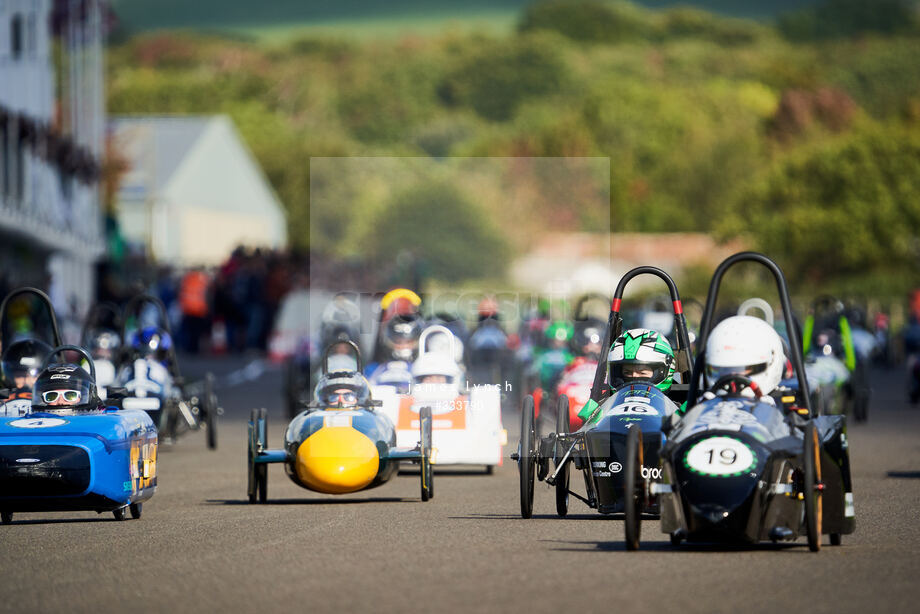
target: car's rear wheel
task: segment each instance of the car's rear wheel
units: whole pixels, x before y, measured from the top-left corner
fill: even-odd
[[[430,407],[423,407],[420,411],[420,446],[421,458],[420,465],[421,497],[422,501],[429,501],[433,496],[433,473],[430,458],[432,450],[432,415]]]
[[[124,521],[126,518],[126,507],[122,507],[112,511],[113,516],[116,521]]]
[[[0,522],[5,525],[11,524],[13,517],[13,513],[4,511],[5,512],[0,512]]]
[[[645,505],[645,487],[641,473],[643,462],[642,432],[639,426],[631,427],[627,436],[624,484],[624,513],[625,519],[624,526],[626,550],[634,551],[639,549],[641,528],[641,513]]]
[[[214,392],[214,376],[209,372],[206,377],[204,394],[202,406],[204,413],[207,443],[207,447],[213,450],[217,448],[217,403],[216,396]]]
[[[829,537],[830,537],[830,545],[835,546],[840,546],[842,542],[842,537],[841,533],[831,533]]]
[[[140,519],[142,514],[143,504],[140,502],[136,503],[130,504],[129,509],[132,519]]]
[[[559,470],[556,476],[555,490],[556,506],[557,513],[561,518],[567,515],[569,499],[569,485],[570,481],[569,470],[570,468],[567,460]],[[569,428],[569,402],[567,396],[563,394],[559,398],[557,404],[556,429],[557,436],[568,432]],[[565,451],[557,449],[557,463]]]
[[[533,509],[534,483],[537,458],[535,449],[536,443],[534,399],[532,395],[527,395],[524,400],[522,409],[520,439],[520,448],[518,462],[519,467],[520,499],[521,514],[523,518],[531,518]]]
[[[822,530],[823,494],[823,486],[821,476],[820,453],[820,444],[816,427],[812,421],[805,428],[804,446],[804,494],[806,531],[809,549],[814,552],[820,551]]]

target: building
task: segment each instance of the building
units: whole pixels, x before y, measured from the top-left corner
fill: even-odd
[[[105,127],[103,73],[104,8],[100,0],[0,0],[0,288],[32,284],[49,290],[61,315],[67,315],[73,306],[80,314],[94,298],[94,263],[104,252],[98,185]]]
[[[143,247],[156,262],[182,267],[215,264],[223,261],[236,246],[283,248],[287,241],[286,218],[282,207],[256,161],[243,142],[230,119],[224,115],[199,117],[122,117],[111,120],[112,147],[126,163],[127,170],[122,178],[117,196],[117,207],[120,229],[128,243]]]

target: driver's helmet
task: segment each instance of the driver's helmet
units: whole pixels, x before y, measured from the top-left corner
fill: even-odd
[[[170,351],[172,347],[172,339],[168,332],[161,328],[154,326],[148,326],[135,333],[132,339],[132,346],[140,356],[152,358],[162,363],[167,362]]]
[[[384,342],[393,359],[411,361],[416,355],[419,337],[422,329],[422,323],[419,317],[410,315],[404,316],[393,316],[387,323],[384,335]]]
[[[6,385],[16,389],[25,388],[31,389],[41,369],[42,365],[52,350],[50,346],[40,340],[29,339],[13,342],[2,354],[2,375]]]
[[[672,384],[675,371],[675,356],[670,344],[662,334],[648,329],[639,328],[627,330],[619,336],[612,345],[608,354],[609,384],[614,390],[633,381],[650,381],[661,391],[668,391]]]
[[[87,344],[90,355],[95,359],[100,360],[113,360],[121,344],[120,336],[116,332],[109,330],[100,330],[95,333],[87,340]]]
[[[605,331],[605,323],[599,320],[590,319],[582,321],[576,323],[575,330],[572,340],[572,347],[574,352],[578,355],[594,360],[598,360],[602,351],[602,347]]]
[[[358,342],[360,329],[360,310],[357,304],[343,295],[337,295],[324,309],[322,316],[321,333],[321,338],[324,346],[339,341],[350,341]]]
[[[547,327],[544,333],[550,347],[564,347],[572,339],[574,332],[574,327],[570,321],[552,321]]]
[[[448,384],[456,387],[461,377],[461,371],[449,351],[427,351],[421,355],[414,362],[411,369],[413,380],[415,385],[436,384]]]
[[[33,387],[32,412],[43,412],[61,415],[69,415],[98,409],[100,404],[95,383],[89,373],[79,365],[71,363],[60,363],[50,365],[41,372]]]
[[[769,394],[779,385],[783,375],[785,364],[785,356],[781,337],[771,326],[761,319],[750,316],[732,316],[722,321],[713,329],[708,338],[705,350],[706,371],[710,383],[714,383],[726,375],[740,375],[751,379],[764,395]]]
[[[346,409],[358,407],[367,407],[371,398],[370,387],[364,376],[356,372],[340,372],[325,375],[321,377],[314,390],[314,398],[323,408],[340,409]]]

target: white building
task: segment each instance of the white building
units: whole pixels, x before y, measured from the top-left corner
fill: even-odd
[[[103,30],[103,8],[99,0],[0,0],[0,278],[10,286],[31,284],[49,287],[59,309],[74,303],[80,311],[94,298],[94,263],[104,251],[97,181],[104,144]]]
[[[117,198],[118,219],[122,234],[129,243],[142,245],[156,261],[179,266],[210,265],[222,262],[236,246],[283,248],[287,241],[286,218],[282,207],[256,161],[243,142],[230,119],[225,116],[200,117],[125,117],[112,119],[111,126],[114,150],[127,162],[128,169],[121,181]]]

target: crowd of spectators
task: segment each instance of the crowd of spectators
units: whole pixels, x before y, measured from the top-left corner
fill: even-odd
[[[274,319],[284,296],[295,286],[307,286],[310,267],[305,258],[286,252],[237,247],[225,261],[214,268],[199,267],[182,270],[160,267],[146,291],[158,297],[166,306],[176,343],[184,352],[197,353],[201,351],[224,352],[265,351]],[[113,275],[100,281],[99,300],[123,304],[129,295],[136,293],[140,288],[125,288]]]

